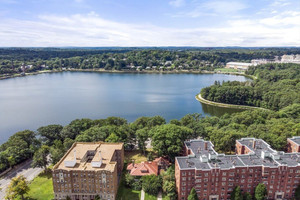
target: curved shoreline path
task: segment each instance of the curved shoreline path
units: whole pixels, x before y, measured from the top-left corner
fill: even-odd
[[[195,96],[196,100],[197,100],[202,103],[209,105],[220,107],[228,108],[239,109],[249,110],[250,109],[254,109],[269,110],[269,109],[262,108],[260,107],[248,106],[242,105],[228,104],[215,102],[207,100],[202,97],[200,93]]]

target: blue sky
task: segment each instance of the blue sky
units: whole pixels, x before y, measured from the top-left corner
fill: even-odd
[[[0,46],[6,47],[13,46],[21,47],[36,46],[46,47],[57,46],[300,46],[300,0],[295,0],[0,0]]]

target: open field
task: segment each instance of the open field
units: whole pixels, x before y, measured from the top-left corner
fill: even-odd
[[[150,152],[152,152],[153,158],[156,158],[157,157],[156,153],[154,153],[152,149],[147,149],[145,156],[142,151],[139,150],[127,151],[124,152],[125,160],[126,163],[128,163],[132,162],[133,159],[135,162],[135,163],[139,163],[147,161],[147,154]]]
[[[52,176],[51,171],[47,172],[44,172],[40,174],[32,181],[31,181],[29,186],[30,188],[29,194],[27,195],[30,199],[35,200],[50,200],[54,198],[53,187],[52,180]]]
[[[142,151],[136,150],[132,150],[134,151],[125,151],[124,154],[125,158],[125,162],[129,163],[133,161],[131,160],[135,160],[136,164],[137,163],[143,162],[148,160],[147,159],[146,155],[143,155]]]

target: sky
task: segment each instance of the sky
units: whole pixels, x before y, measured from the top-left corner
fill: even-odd
[[[0,47],[66,47],[73,46],[80,47],[127,46],[188,46],[211,47],[239,46],[248,47],[291,46],[300,46],[300,0],[0,0]]]

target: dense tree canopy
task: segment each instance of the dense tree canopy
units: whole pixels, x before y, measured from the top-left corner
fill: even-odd
[[[157,151],[160,156],[166,155],[170,157],[170,159],[174,159],[175,155],[176,157],[182,149],[183,145],[183,143],[186,139],[190,138],[192,134],[192,130],[186,127],[179,126],[172,124],[166,124],[168,125],[163,125],[152,128],[150,133],[152,140],[152,145],[154,150]]]
[[[138,66],[140,71],[150,68],[158,71],[162,66],[164,70],[182,69],[191,70],[212,70],[224,66],[226,62],[233,61],[241,61],[248,62],[252,59],[258,59],[260,58],[269,59],[286,54],[300,54],[299,48],[213,48],[169,47],[167,48],[81,48],[77,49],[59,48],[4,48],[0,49],[0,76],[9,75],[24,72],[34,72],[44,70],[81,69],[128,70],[136,70]]]
[[[63,126],[59,125],[47,125],[49,126],[44,126],[37,129],[37,134],[41,136],[41,140],[47,145],[52,145],[55,140],[62,140],[61,134],[60,133],[63,128]]]
[[[241,105],[245,105],[261,107],[277,111],[290,105],[300,103],[300,64],[267,64],[265,65],[261,65],[250,67],[246,74],[257,76],[258,78],[252,82],[237,82],[239,81],[225,82],[222,84],[217,83],[209,87],[203,88],[201,92],[202,97],[208,100],[224,103]]]
[[[145,192],[156,196],[161,188],[162,186],[162,181],[160,176],[153,175],[149,175],[147,176],[143,176],[142,179],[142,187]]]
[[[200,137],[213,142],[216,150],[220,152],[231,153],[235,151],[235,140],[244,137],[254,137],[263,139],[271,145],[274,149],[281,150],[285,150],[287,138],[290,137],[300,135],[300,104],[292,104],[279,111],[257,110],[249,110],[242,112],[231,114],[226,114],[220,117],[202,117],[198,114],[189,114],[178,120],[172,120],[167,125],[162,117],[142,117],[131,123],[121,118],[113,118],[92,120],[90,119],[78,119],[63,127],[59,134],[53,134],[60,139],[55,139],[49,147],[50,157],[53,164],[57,163],[68,149],[70,148],[74,141],[91,142],[97,141],[118,142],[124,142],[126,149],[137,147],[145,152],[146,146],[145,140],[150,141],[154,149],[159,155],[166,156],[172,159],[179,154],[182,148],[184,140]],[[46,140],[42,137],[36,137],[34,132],[28,130],[19,132],[10,137],[8,141],[0,146],[0,172],[31,157]]]

